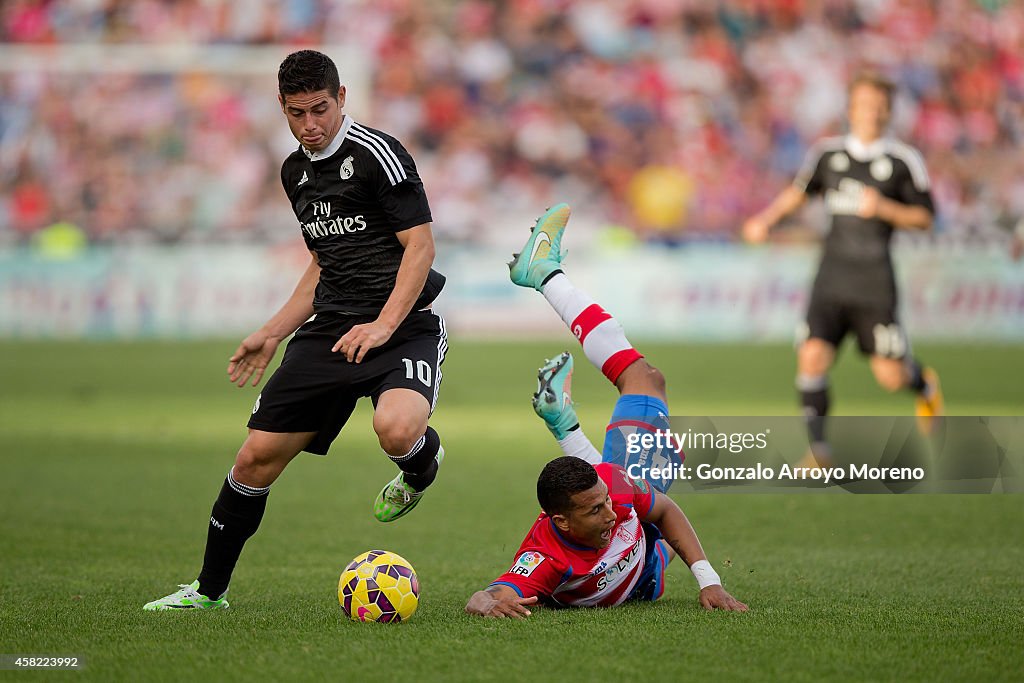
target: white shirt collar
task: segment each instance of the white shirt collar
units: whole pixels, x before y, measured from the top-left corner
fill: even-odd
[[[326,159],[336,153],[342,144],[353,121],[348,115],[343,115],[344,117],[341,125],[337,133],[331,142],[324,150],[313,152],[300,145],[300,147],[306,156],[312,161],[316,161]]]
[[[872,160],[882,155],[887,151],[889,144],[889,139],[885,137],[880,138],[867,145],[851,134],[848,134],[845,139],[845,147],[848,154],[856,160],[863,162]]]

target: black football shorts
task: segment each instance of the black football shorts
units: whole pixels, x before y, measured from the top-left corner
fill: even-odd
[[[312,432],[317,433],[305,450],[323,456],[351,415],[359,398],[370,397],[376,405],[379,396],[388,389],[405,388],[416,391],[425,397],[433,412],[442,376],[441,367],[448,347],[444,319],[431,310],[411,312],[385,344],[369,351],[360,363],[350,363],[343,353],[330,351],[334,344],[355,325],[372,322],[376,316],[321,313],[301,326],[287,346],[282,363],[269,380],[256,400],[248,428],[275,433]]]
[[[812,293],[805,323],[798,337],[798,342],[811,338],[821,339],[838,348],[843,339],[850,331],[856,336],[859,351],[863,354],[895,359],[901,359],[909,354],[910,348],[905,332],[897,318],[895,306],[884,304],[875,306],[864,303],[839,300],[816,291]]]

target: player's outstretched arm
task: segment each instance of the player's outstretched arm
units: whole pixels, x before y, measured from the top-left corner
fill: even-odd
[[[251,377],[253,386],[258,384],[273,357],[280,342],[292,333],[313,314],[313,301],[315,289],[319,281],[320,267],[315,253],[311,252],[311,261],[288,300],[276,314],[258,330],[245,338],[229,359],[227,370],[230,381],[242,388]]]
[[[395,233],[404,250],[393,290],[376,320],[370,323],[353,326],[333,347],[331,351],[344,353],[349,362],[359,363],[370,349],[378,347],[387,342],[397,327],[405,320],[423,289],[435,256],[435,247],[430,224],[426,223]]]
[[[692,526],[679,506],[667,496],[659,492],[655,492],[655,502],[647,516],[642,520],[656,525],[668,543],[691,569],[701,587],[699,598],[700,604],[707,610],[719,609],[729,611],[748,611],[748,606],[732,597],[722,586],[719,578],[707,560],[698,538]]]
[[[744,222],[742,229],[743,239],[750,243],[757,244],[765,241],[771,228],[802,205],[806,201],[807,195],[800,189],[794,185],[790,185],[779,194],[768,207]]]
[[[469,614],[497,618],[524,618],[530,616],[532,612],[525,606],[535,604],[539,599],[535,596],[525,598],[519,597],[515,590],[506,585],[493,585],[472,595],[464,610]]]

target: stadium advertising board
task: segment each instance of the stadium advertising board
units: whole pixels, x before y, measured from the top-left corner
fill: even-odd
[[[93,249],[68,259],[21,252],[0,253],[0,335],[7,337],[173,338],[239,334],[262,323],[263,314],[285,302],[306,263],[306,252],[292,248],[208,247]],[[758,250],[732,246],[704,246],[673,250],[651,249],[573,254],[573,277],[640,337],[672,341],[753,340],[775,342],[791,340],[804,311],[817,253],[813,249],[786,247]],[[951,254],[920,248],[896,256],[903,301],[902,315],[914,340],[980,340],[1014,342],[1024,340],[1024,270],[986,250]],[[496,250],[444,249],[439,256],[439,269],[452,275],[438,304],[453,331],[473,337],[560,335],[561,322],[524,292],[509,287],[500,265],[508,256]],[[644,265],[623,269],[623,263]]]

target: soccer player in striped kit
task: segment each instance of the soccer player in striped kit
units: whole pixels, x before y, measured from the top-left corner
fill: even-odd
[[[543,510],[522,543],[511,568],[485,589],[474,594],[466,606],[467,613],[492,617],[524,617],[530,615],[529,606],[540,601],[553,606],[616,606],[628,600],[657,600],[663,593],[665,568],[677,554],[689,566],[700,586],[699,602],[706,609],[746,611],[747,606],[730,595],[706,557],[693,528],[678,505],[655,487],[661,480],[633,479],[625,470],[625,433],[652,432],[669,427],[664,376],[629,343],[620,324],[566,277],[562,267],[561,239],[571,211],[564,203],[549,209],[537,222],[526,245],[510,264],[513,283],[538,290],[582,343],[585,355],[621,392],[606,435],[603,455],[598,453],[578,425],[570,394],[572,356],[566,352],[541,368],[534,406],[566,454],[548,463],[537,482],[537,498]],[[673,449],[648,454],[650,466],[659,467],[679,456]]]

